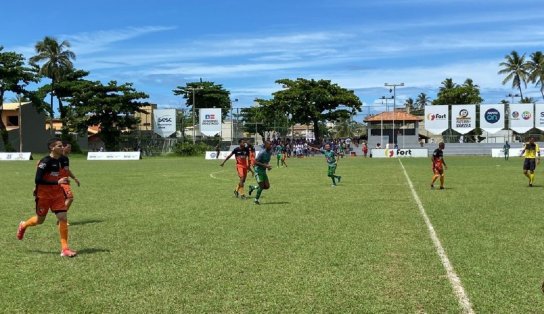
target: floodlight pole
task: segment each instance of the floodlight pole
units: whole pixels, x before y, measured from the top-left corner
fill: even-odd
[[[395,137],[395,117],[396,99],[396,87],[399,86],[404,86],[404,83],[392,83],[394,84],[385,83],[384,86],[389,87],[393,87],[393,98],[394,102],[393,107],[393,144],[394,146],[396,142]]]
[[[195,122],[195,108],[196,104],[195,97],[196,99],[195,92],[197,90],[202,90],[203,88],[202,86],[198,86],[197,88],[190,86],[189,86],[185,88],[187,89],[185,90],[191,91],[193,96],[192,113],[192,125],[193,125],[192,129],[193,144],[197,143],[196,142]]]

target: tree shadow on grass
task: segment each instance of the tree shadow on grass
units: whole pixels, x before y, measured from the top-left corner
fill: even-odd
[[[74,226],[90,224],[94,224],[103,222],[103,220],[93,219],[88,219],[86,220],[75,221],[71,220],[69,222],[70,226]]]

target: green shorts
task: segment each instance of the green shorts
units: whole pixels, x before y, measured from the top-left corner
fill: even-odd
[[[338,166],[334,165],[329,165],[328,168],[328,176],[331,176],[335,174],[336,168]]]
[[[255,171],[255,176],[257,183],[260,183],[268,181],[268,177],[266,172]]]

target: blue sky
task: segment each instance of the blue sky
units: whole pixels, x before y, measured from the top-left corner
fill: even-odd
[[[498,75],[499,63],[513,50],[527,54],[544,49],[544,7],[541,0],[495,1],[435,0],[380,0],[248,1],[190,0],[182,1],[152,0],[36,1],[9,1],[2,4],[0,44],[7,50],[23,53],[27,57],[33,56],[33,45],[47,35],[70,41],[77,56],[74,66],[91,72],[90,78],[103,81],[133,82],[136,88],[149,94],[150,100],[162,107],[181,108],[183,100],[171,92],[175,87],[201,78],[224,86],[238,102],[235,107],[249,107],[255,98],[270,98],[271,93],[281,88],[274,81],[281,78],[305,78],[328,79],[354,91],[366,105],[361,117],[371,110],[381,109],[375,105],[379,97],[390,95],[383,83],[405,83],[405,87],[397,89],[397,103],[424,92],[434,99],[441,82],[450,76],[458,84],[470,77],[479,86],[486,103],[498,102],[513,90],[507,85],[501,85],[503,77]],[[538,89],[529,85],[524,94],[543,102]]]

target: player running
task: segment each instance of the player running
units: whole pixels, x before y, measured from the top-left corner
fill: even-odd
[[[274,147],[274,151],[276,155],[277,161],[277,168],[280,168],[280,164],[282,156],[283,147],[282,147],[281,143],[279,143]]]
[[[534,182],[536,165],[540,163],[540,149],[538,144],[534,142],[535,138],[531,136],[529,139],[529,142],[525,143],[522,151],[521,156],[525,157],[523,168],[524,174],[529,180],[529,187],[532,187]],[[538,161],[535,160],[538,154]]]
[[[223,167],[225,163],[230,157],[234,155],[236,160],[236,167],[238,175],[240,179],[238,184],[234,192],[235,197],[245,199],[244,185],[247,175],[249,164],[249,149],[245,146],[245,142],[242,138],[239,141],[239,147],[234,148],[234,149],[225,159],[219,166]]]
[[[248,143],[247,147],[249,151],[249,165],[248,170],[252,173],[253,177],[255,174],[254,170],[256,154],[255,147],[253,144],[249,143]]]
[[[283,167],[283,164],[286,168],[287,166],[286,160],[287,156],[287,151],[288,149],[287,144],[285,144],[282,146],[282,150],[281,154],[282,152],[281,163]]]
[[[312,150],[318,151],[322,153],[326,158],[326,159],[328,166],[328,177],[330,177],[332,181],[332,187],[336,187],[337,185],[336,179],[340,183],[342,177],[335,174],[337,166],[338,154],[334,152],[331,148],[330,144],[326,143],[328,144],[325,144],[324,149],[319,149],[309,146]]]
[[[25,221],[20,222],[17,233],[17,237],[20,241],[23,239],[26,229],[43,223],[49,210],[55,214],[59,222],[58,227],[60,235],[61,249],[61,256],[72,257],[76,256],[76,252],[71,250],[68,245],[68,231],[67,214],[64,191],[60,185],[69,183],[69,177],[61,177],[61,165],[60,158],[63,153],[63,144],[61,140],[57,138],[53,138],[47,142],[50,154],[39,161],[37,168],[35,179],[36,215]]]
[[[262,191],[270,188],[270,185],[266,170],[271,170],[270,162],[272,154],[272,143],[268,140],[264,142],[264,150],[261,150],[255,161],[255,177],[258,185],[254,186],[250,185],[249,188],[249,194],[250,196],[255,189],[257,192],[254,202],[256,205],[260,205],[260,198]]]
[[[431,158],[432,162],[432,166],[433,174],[431,185],[431,189],[434,189],[434,184],[437,179],[440,178],[440,190],[444,189],[444,179],[445,181],[444,167],[447,171],[447,166],[443,157],[443,151],[446,145],[442,142],[440,142],[437,149],[435,149]]]
[[[60,177],[69,177],[73,179],[77,184],[79,188],[80,182],[75,176],[71,170],[69,166],[69,156],[71,152],[71,145],[68,141],[63,141],[63,155],[59,159],[61,166]],[[65,184],[61,184],[62,189],[63,188],[66,199],[65,203],[66,205],[66,210],[69,210],[74,198],[69,182]]]

